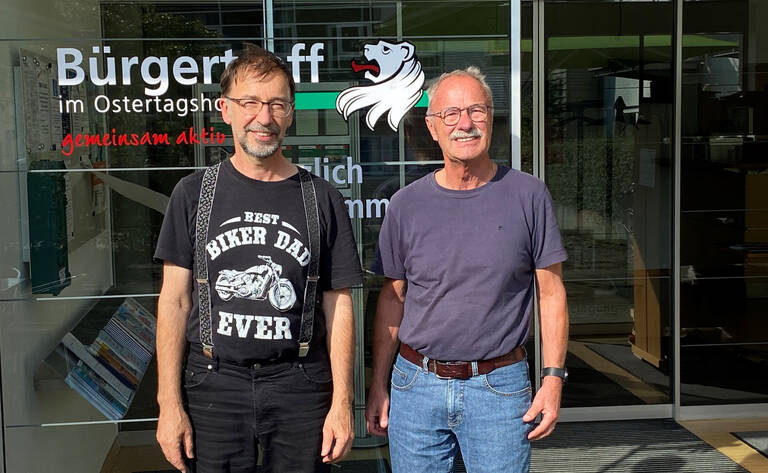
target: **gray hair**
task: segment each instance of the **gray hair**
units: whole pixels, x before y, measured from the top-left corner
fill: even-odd
[[[457,76],[463,76],[470,77],[478,81],[485,93],[491,105],[493,105],[493,97],[491,89],[485,79],[486,77],[477,66],[470,66],[465,69],[458,69],[442,74],[431,82],[426,92],[430,102],[428,108],[428,112],[431,112],[431,100],[434,96],[441,83],[446,79]]]

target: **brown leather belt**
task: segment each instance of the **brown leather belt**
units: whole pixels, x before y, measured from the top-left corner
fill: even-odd
[[[486,374],[498,368],[519,362],[526,358],[526,350],[522,347],[517,347],[507,354],[487,360],[479,360],[475,362],[465,361],[441,361],[429,359],[427,363],[427,370],[434,373],[440,378],[449,379],[467,379],[474,375]],[[421,367],[425,357],[409,346],[405,343],[401,343],[400,348],[400,353],[403,358]],[[473,374],[473,366],[476,362],[477,372]]]

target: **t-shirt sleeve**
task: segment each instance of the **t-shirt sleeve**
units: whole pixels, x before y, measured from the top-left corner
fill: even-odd
[[[402,280],[406,279],[406,274],[403,257],[402,256],[399,223],[396,207],[390,205],[383,221],[379,235],[377,248],[374,261],[371,268],[372,271],[378,274],[383,275],[389,278]]]
[[[532,249],[533,247],[533,261],[536,269],[541,269],[566,260],[568,256],[562,244],[560,232],[553,208],[552,198],[546,187],[542,185],[540,190],[534,194],[535,200],[533,204],[534,214],[533,219],[534,223]]]
[[[183,180],[174,187],[164,218],[153,259],[159,262],[166,261],[188,269],[193,269],[193,248],[190,225],[191,217],[191,211],[190,207],[192,203],[188,197]]]
[[[330,203],[330,208],[327,212],[326,233],[321,254],[321,264],[320,285],[323,290],[341,289],[362,284],[362,272],[358,253],[346,205],[341,194],[333,188],[330,199],[325,201]]]

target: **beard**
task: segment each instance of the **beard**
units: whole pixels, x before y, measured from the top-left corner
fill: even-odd
[[[280,137],[280,128],[276,125],[271,125],[266,127],[256,124],[252,124],[240,133],[237,134],[237,138],[244,152],[251,157],[257,159],[265,159],[271,156],[280,148],[282,141]],[[264,143],[260,142],[250,143],[247,135],[249,131],[275,133],[277,136],[274,141],[269,143]]]

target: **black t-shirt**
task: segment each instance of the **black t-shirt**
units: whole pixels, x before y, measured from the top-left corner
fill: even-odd
[[[215,352],[221,359],[239,362],[289,359],[296,356],[309,259],[307,227],[298,173],[283,181],[267,182],[251,179],[238,172],[228,159],[221,165],[212,207],[206,247],[209,279],[211,283],[211,329]],[[317,197],[320,226],[320,251],[319,292],[359,285],[362,281],[362,272],[346,206],[340,193],[329,182],[312,175]],[[196,220],[203,170],[181,179],[173,191],[157,244],[155,258],[193,270]],[[192,307],[188,320],[186,338],[191,343],[200,345],[197,284],[193,282]],[[325,325],[322,310],[316,309],[312,346],[325,343]]]

